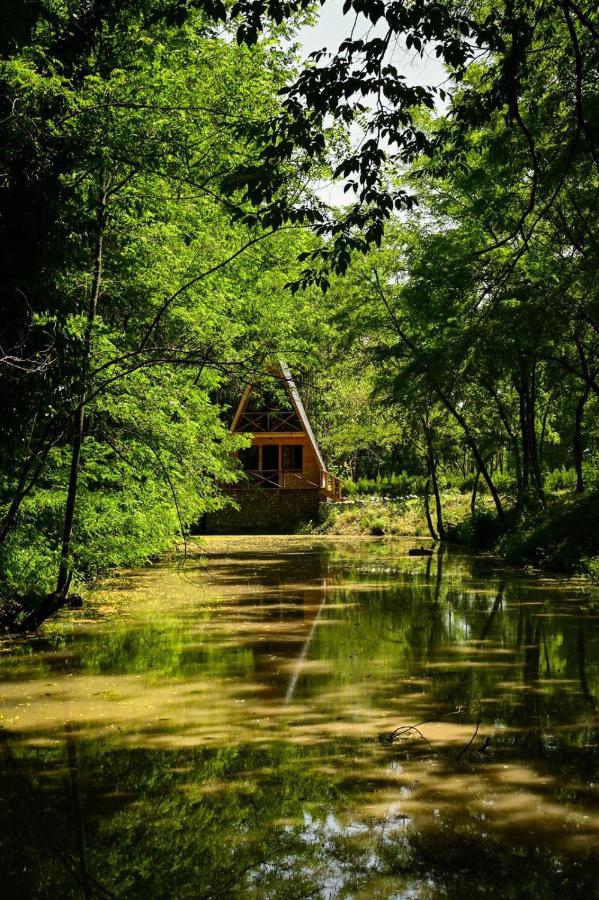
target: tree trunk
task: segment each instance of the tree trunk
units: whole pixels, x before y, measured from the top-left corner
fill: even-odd
[[[425,514],[428,528],[431,536],[434,541],[438,541],[438,536],[435,531],[430,512],[429,498],[430,478],[427,478],[425,485],[424,498],[424,502]]]
[[[582,466],[583,457],[582,436],[582,424],[584,409],[590,390],[589,386],[586,385],[582,395],[579,399],[575,411],[575,424],[573,444],[574,458],[577,480],[576,493],[584,493],[584,482]]]
[[[474,519],[476,512],[476,500],[477,496],[478,486],[480,476],[480,472],[477,468],[473,484],[470,507],[471,509],[471,515]]]
[[[523,389],[521,385],[518,389],[519,403],[519,420],[521,436],[522,456],[522,487],[523,495],[527,495],[529,491],[530,480],[529,475],[529,446],[527,433],[526,414]]]
[[[474,457],[477,467],[484,479],[490,491],[499,519],[503,520],[505,517],[505,513],[495,485],[485,464],[475,439],[464,417],[451,402],[445,394],[437,388],[437,392],[440,398],[446,407],[463,429],[465,435]]]
[[[519,444],[517,435],[511,425],[508,413],[497,392],[492,385],[488,385],[487,388],[495,400],[500,418],[510,442],[513,457],[516,480],[518,502],[522,501],[524,493],[523,482],[522,463]]]
[[[545,443],[547,427],[547,422],[551,405],[555,394],[555,389],[551,394],[545,406],[542,418],[539,442],[539,462],[542,467],[544,457]]]
[[[101,192],[96,211],[97,230],[94,254],[93,275],[88,307],[82,354],[79,403],[73,417],[71,461],[63,527],[63,533],[55,600],[57,604],[63,603],[69,589],[71,579],[70,560],[82,445],[84,437],[86,404],[87,380],[93,330],[102,281],[102,263],[103,241],[107,201],[107,188],[103,177]]]
[[[432,453],[431,468],[432,481],[436,507],[437,529],[440,539],[445,540],[446,536],[443,518],[442,507],[437,476],[437,462],[434,453]]]
[[[545,497],[537,443],[536,422],[536,380],[537,364],[535,361],[532,368],[530,383],[528,424],[529,428],[529,438],[531,446],[531,456],[533,475],[536,488],[539,499],[543,508],[546,508],[546,501]]]
[[[437,476],[437,463],[431,438],[430,429],[427,423],[423,420],[423,426],[427,447],[427,461],[429,474],[432,484],[435,501],[436,512],[437,532],[441,540],[445,540],[445,531],[444,527],[441,501]]]
[[[518,384],[520,427],[522,438],[523,464],[523,493],[528,494],[532,482],[543,507],[545,507],[545,499],[538,457],[535,416],[536,376],[536,362],[529,372],[526,363],[522,362],[520,369],[520,383]]]

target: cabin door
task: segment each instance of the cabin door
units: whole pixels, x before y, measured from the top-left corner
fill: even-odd
[[[284,472],[301,473],[303,468],[303,446],[301,445],[290,444],[290,445],[282,445],[282,469]]]
[[[265,480],[263,483],[264,487],[270,488],[279,486],[279,445],[266,444],[262,446],[262,462],[261,475]]]

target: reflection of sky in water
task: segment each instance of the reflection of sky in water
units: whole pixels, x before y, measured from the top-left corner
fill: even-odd
[[[342,862],[338,857],[339,841],[366,838],[369,848],[367,853],[361,860],[361,870],[368,872],[377,873],[382,871],[383,863],[379,850],[386,843],[395,843],[401,837],[409,823],[409,817],[401,814],[399,804],[391,804],[384,818],[365,822],[356,820],[342,821],[332,813],[328,813],[322,820],[304,811],[302,825],[285,825],[285,831],[296,836],[302,844],[312,845],[318,849],[312,873],[318,883],[323,896],[335,897],[352,878],[352,861]],[[303,864],[301,854],[285,859],[284,865],[292,875]],[[274,869],[267,863],[262,869],[252,874],[250,882],[259,883],[265,873]],[[402,893],[402,897],[411,895]]]
[[[5,896],[79,896],[88,871],[117,897],[237,897],[369,896],[394,897],[463,896],[482,884],[492,891],[508,884],[515,865],[526,870],[526,896],[553,896],[558,871],[567,891],[592,897],[599,836],[597,703],[599,698],[599,632],[597,607],[580,584],[525,577],[497,567],[493,560],[449,553],[431,558],[409,558],[405,541],[296,538],[211,538],[204,565],[192,558],[183,570],[167,565],[131,573],[98,591],[88,609],[65,613],[32,643],[2,643],[0,655],[0,852],[7,861],[0,883]],[[47,835],[65,833],[69,866],[59,862]]]

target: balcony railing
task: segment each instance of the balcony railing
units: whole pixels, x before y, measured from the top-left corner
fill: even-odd
[[[244,412],[241,416],[237,426],[236,430],[240,432],[262,433],[267,432],[301,432],[302,429],[297,416],[294,410],[270,410],[267,412]]]
[[[342,482],[333,474],[319,471],[304,473],[296,471],[280,470],[246,470],[245,474],[248,480],[246,485],[240,484],[236,485],[237,488],[254,485],[258,485],[267,489],[317,489],[323,492],[328,499],[335,500],[342,500]]]

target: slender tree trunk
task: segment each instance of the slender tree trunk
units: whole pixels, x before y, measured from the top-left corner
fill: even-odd
[[[542,418],[539,442],[539,463],[542,467],[544,457],[545,443],[547,427],[547,422],[551,404],[554,395],[552,393],[547,403],[546,403]]]
[[[536,426],[536,404],[537,362],[533,363],[530,381],[528,420],[529,433],[529,437],[531,448],[531,456],[533,475],[538,496],[542,506],[546,509],[546,501],[544,492],[543,481],[540,465],[537,441]]]
[[[438,536],[435,530],[430,513],[429,497],[430,483],[430,478],[427,478],[425,485],[424,496],[424,504],[426,520],[430,535],[434,541],[438,541]]]
[[[519,420],[521,436],[522,456],[522,492],[525,497],[529,491],[530,481],[529,473],[530,467],[530,451],[528,439],[526,416],[526,412],[523,386],[520,384],[518,388],[519,404]]]
[[[36,484],[43,469],[48,453],[57,442],[58,438],[46,441],[42,448],[35,453],[31,453],[22,465],[18,483],[9,507],[0,524],[0,547],[2,547],[15,522],[22,502]]]
[[[472,518],[474,518],[476,511],[476,502],[477,496],[478,486],[480,475],[480,471],[477,469],[474,480],[473,485],[470,505]]]
[[[576,493],[584,493],[584,482],[582,466],[583,457],[582,436],[582,425],[584,409],[590,390],[589,386],[586,385],[582,395],[579,399],[575,411],[575,423],[573,443],[574,458],[577,480]]]
[[[536,363],[533,364],[532,369],[528,371],[526,363],[522,362],[520,370],[520,382],[518,386],[520,421],[520,427],[522,438],[523,460],[523,490],[525,494],[529,491],[532,482],[543,508],[546,505],[539,463],[536,433],[535,411],[536,405]]]
[[[101,192],[96,212],[97,230],[94,254],[93,275],[87,313],[87,318],[84,336],[81,367],[81,386],[78,406],[73,417],[71,461],[63,527],[63,532],[55,601],[58,605],[64,600],[68,592],[71,579],[70,560],[82,445],[84,437],[86,405],[87,379],[93,329],[96,315],[102,280],[102,265],[103,241],[107,201],[107,188],[103,177]]]
[[[505,513],[499,495],[470,428],[464,417],[444,394],[437,389],[440,398],[446,407],[463,429],[465,436],[472,451],[476,465],[487,485],[491,494],[496,510],[498,516],[502,521],[505,517]]]
[[[521,453],[517,435],[512,427],[508,413],[497,392],[491,384],[487,388],[495,400],[500,418],[510,442],[513,458],[517,489],[517,494],[518,502],[522,501],[524,493],[523,486],[523,479]]]
[[[433,451],[431,454],[431,474],[436,508],[437,530],[441,540],[445,540],[446,534],[444,525],[442,507],[437,475],[437,460]]]
[[[427,462],[429,474],[432,484],[435,501],[437,526],[436,530],[441,540],[445,539],[445,532],[440,494],[437,475],[437,462],[432,442],[430,428],[427,422],[423,420],[423,427],[427,448]]]

